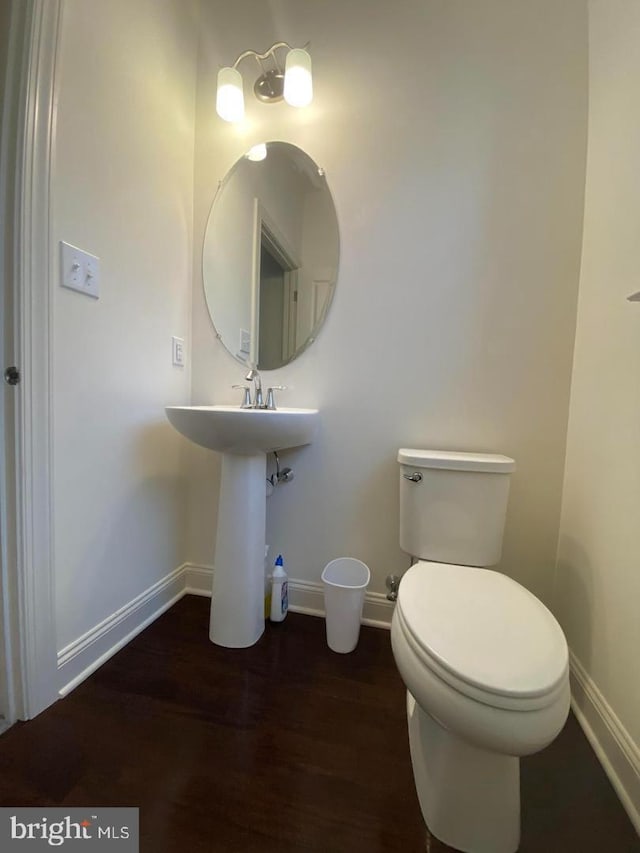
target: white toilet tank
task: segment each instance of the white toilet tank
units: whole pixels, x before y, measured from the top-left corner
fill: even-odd
[[[511,473],[515,468],[514,460],[503,455],[432,450],[400,449],[397,456],[400,467],[400,547],[417,559],[463,565],[483,567],[495,565],[500,560]]]

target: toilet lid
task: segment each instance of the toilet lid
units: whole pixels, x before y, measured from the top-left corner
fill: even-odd
[[[407,571],[399,588],[398,601],[406,626],[426,657],[436,661],[442,673],[487,692],[509,697],[537,697],[549,693],[566,675],[568,651],[564,634],[551,612],[526,589],[506,576],[492,570],[421,561]]]

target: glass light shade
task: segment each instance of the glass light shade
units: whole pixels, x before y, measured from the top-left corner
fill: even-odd
[[[290,105],[296,107],[303,107],[312,102],[313,94],[311,64],[311,58],[305,49],[296,48],[289,51],[286,57],[284,87],[284,99]]]
[[[217,85],[216,112],[224,120],[230,122],[237,122],[242,120],[244,116],[244,102],[242,76],[238,70],[230,67],[224,67],[218,72]]]

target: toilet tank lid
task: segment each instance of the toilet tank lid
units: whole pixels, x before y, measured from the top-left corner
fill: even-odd
[[[398,452],[397,461],[402,464],[411,465],[417,467],[469,471],[490,472],[507,474],[515,470],[515,462],[512,458],[502,455],[481,453],[401,448]]]

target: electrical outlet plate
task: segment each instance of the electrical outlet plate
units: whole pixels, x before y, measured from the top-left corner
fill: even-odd
[[[185,356],[184,339],[174,336],[172,339],[172,361],[173,365],[182,367],[185,366]]]
[[[250,333],[248,330],[242,328],[240,329],[239,344],[239,351],[240,355],[244,357],[250,355]]]
[[[99,258],[61,240],[61,277],[60,282],[63,287],[69,288],[92,297],[98,299],[100,294],[100,263]]]

